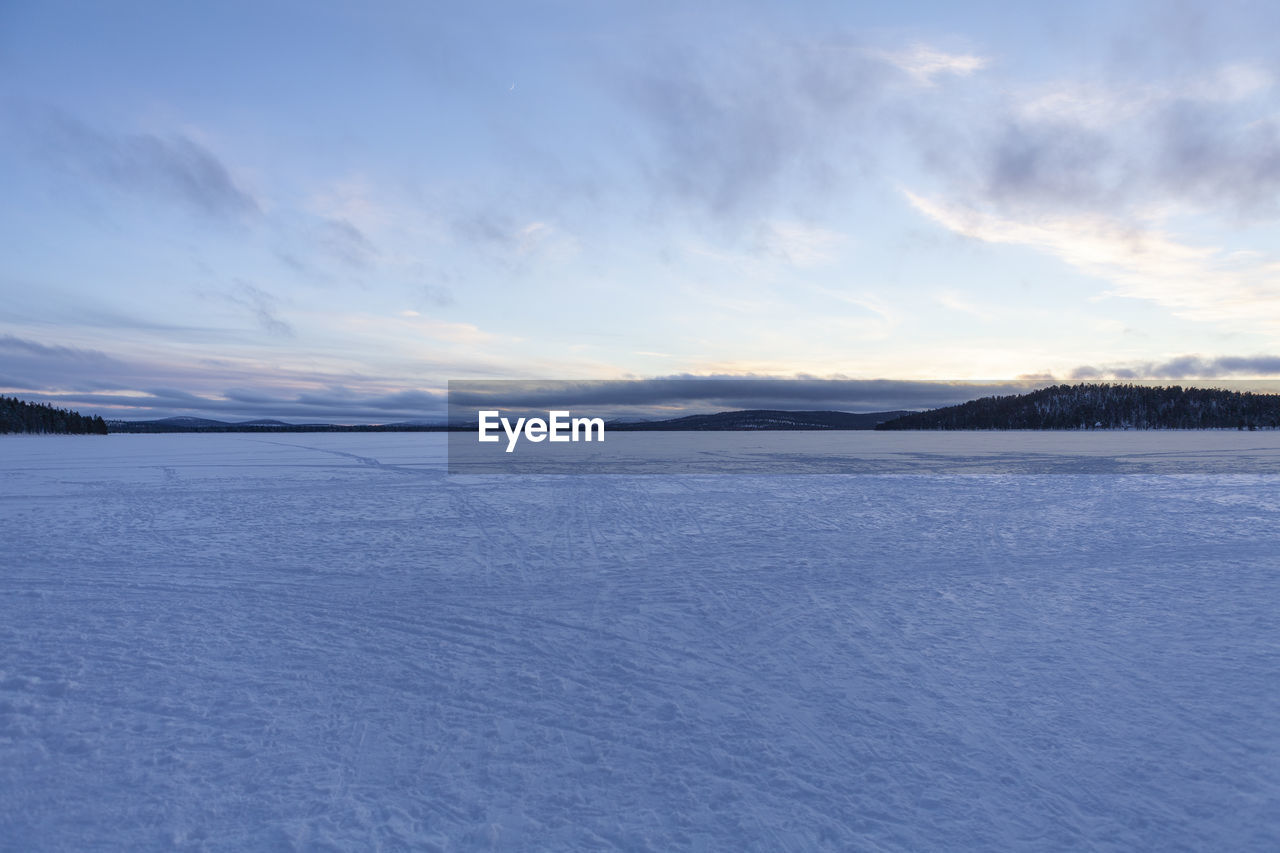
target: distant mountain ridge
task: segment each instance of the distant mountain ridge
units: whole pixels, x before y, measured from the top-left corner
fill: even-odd
[[[1177,386],[1158,387],[1103,383],[1097,384],[1058,385],[1024,394],[984,398],[933,410],[906,414],[876,426],[881,430],[1075,430],[1102,429],[1280,429],[1280,395]]]
[[[881,423],[909,413],[902,411],[859,413],[827,411],[741,410],[702,415],[693,415],[657,421],[640,421],[609,424],[609,429],[616,431],[740,431],[763,430],[869,430]]]
[[[1085,383],[1057,385],[1024,394],[985,398],[922,412],[898,411],[859,413],[828,411],[742,410],[683,416],[663,420],[607,421],[607,430],[615,432],[662,431],[899,430],[999,430],[1176,429],[1280,429],[1280,394],[1228,391],[1222,389],[1142,386],[1129,384]],[[414,432],[473,431],[475,424],[415,422],[349,425],[324,423],[292,424],[270,418],[233,422],[188,416],[142,421],[108,420],[0,397],[0,431],[149,433],[224,432]]]
[[[607,431],[739,431],[762,430],[868,430],[880,423],[907,413],[902,411],[863,413],[828,411],[743,410],[689,416],[653,421],[609,421]],[[404,422],[387,424],[343,425],[321,423],[293,424],[267,419],[233,422],[186,416],[144,421],[107,420],[107,427],[114,433],[260,432],[415,432],[474,431],[475,424],[457,424]]]

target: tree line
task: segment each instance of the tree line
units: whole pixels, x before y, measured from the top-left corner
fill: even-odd
[[[901,430],[1063,429],[1068,430],[1107,429],[1280,429],[1280,395],[1177,386],[1158,387],[1105,383],[1054,386],[1019,395],[985,397],[958,405],[905,415],[878,425],[876,429]]]
[[[105,421],[99,416],[85,416],[73,411],[43,404],[29,403],[12,397],[0,397],[0,433],[88,434],[106,435],[108,431]]]

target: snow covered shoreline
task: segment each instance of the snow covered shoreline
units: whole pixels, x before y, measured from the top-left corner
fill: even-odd
[[[0,529],[7,551],[0,582],[0,847],[19,849],[739,849],[1273,849],[1280,845],[1280,620],[1280,477],[1256,475],[448,477],[442,437],[430,433],[14,438],[0,457]]]

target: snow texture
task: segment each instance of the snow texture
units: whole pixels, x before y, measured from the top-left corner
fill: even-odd
[[[7,850],[552,850],[1280,850],[1280,477],[1259,474],[448,477],[443,436],[418,434],[9,437],[0,442],[0,848]]]

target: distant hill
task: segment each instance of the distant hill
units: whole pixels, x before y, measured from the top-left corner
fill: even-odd
[[[158,429],[171,429],[177,431],[199,430],[222,427],[231,425],[224,422],[205,418],[180,416],[151,421],[145,421],[136,423],[153,425]],[[114,428],[116,424],[125,422],[112,421],[108,424]]]
[[[1173,386],[1157,387],[1105,383],[1095,384],[1060,385],[1018,395],[987,397],[953,406],[903,415],[875,427],[882,430],[1033,430],[1058,429],[1073,430],[1096,429],[1280,429],[1280,395]]]
[[[16,398],[0,397],[0,433],[79,434],[108,434],[107,425],[100,416],[85,416],[73,411],[42,404],[29,403]]]
[[[1024,394],[984,398],[924,412],[895,411],[866,413],[821,411],[742,410],[647,421],[608,421],[610,432],[651,431],[881,430],[1208,429],[1280,429],[1280,395],[1175,386],[1161,387],[1100,383],[1054,386]],[[182,433],[187,432],[434,432],[475,430],[474,424],[411,422],[353,425],[319,423],[291,424],[269,418],[232,422],[196,417],[175,417],[144,421],[104,420],[0,397],[0,432]]]
[[[647,421],[609,424],[610,431],[739,431],[762,430],[854,430],[873,429],[879,424],[908,413],[900,411],[856,414],[847,412],[829,411],[742,410],[703,415],[694,415],[658,421]]]
[[[900,411],[862,414],[828,411],[804,411],[746,410],[703,415],[695,415],[656,421],[608,422],[608,431],[709,431],[788,430],[852,430],[871,429],[880,423],[907,413]],[[452,424],[410,422],[370,425],[290,424],[275,420],[260,420],[229,422],[197,417],[172,417],[145,421],[108,421],[105,426],[114,433],[349,432],[419,432],[474,431],[475,424]]]

